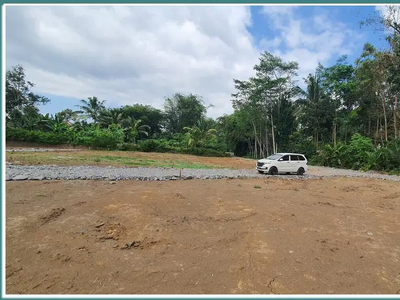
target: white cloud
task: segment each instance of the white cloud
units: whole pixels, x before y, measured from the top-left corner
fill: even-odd
[[[264,39],[266,38],[261,39],[260,43],[259,43],[261,48],[264,49],[273,49],[279,47],[279,46],[282,42],[282,39],[278,37],[276,37],[272,39]]]
[[[278,38],[282,40],[281,51],[275,50],[273,54],[280,55],[284,60],[291,61],[297,61],[299,64],[299,84],[302,84],[302,78],[306,78],[309,73],[314,73],[318,63],[326,63],[331,59],[343,55],[348,55],[355,49],[356,43],[362,36],[360,33],[347,29],[345,24],[333,19],[325,9],[318,9],[318,14],[312,14],[308,17],[302,18],[295,14],[297,8],[293,6],[290,10],[284,7],[284,9],[275,11],[266,7],[262,10],[267,19],[278,33]]]
[[[233,78],[245,79],[252,75],[252,68],[260,53],[253,45],[252,37],[246,28],[251,25],[251,14],[249,8],[234,6],[190,7],[94,6],[67,6],[57,7],[31,6],[29,7],[7,7],[6,39],[7,67],[19,63],[23,65],[30,80],[36,83],[36,92],[80,99],[95,95],[102,99],[107,99],[107,103],[114,106],[135,103],[150,104],[160,108],[165,96],[169,96],[176,92],[195,93],[203,96],[206,103],[213,103],[216,107],[209,110],[209,115],[215,117],[231,112],[230,94],[234,92]]]
[[[318,62],[326,62],[333,57],[351,52],[359,34],[347,29],[344,24],[332,20],[327,12],[319,11],[318,15],[311,15],[305,19],[296,15],[298,8],[291,6],[267,6],[262,9],[276,35],[256,42],[249,31],[252,21],[250,8],[242,6],[187,6],[56,6],[8,6],[6,18],[6,67],[20,63],[25,67],[28,79],[36,83],[36,92],[79,99],[95,96],[101,99],[107,99],[107,104],[114,106],[137,103],[148,104],[161,108],[165,96],[169,96],[176,92],[201,94],[207,104],[211,103],[216,106],[209,110],[209,116],[216,117],[232,112],[230,93],[234,92],[233,78],[246,79],[254,75],[253,66],[258,61],[259,53],[265,49],[287,60],[299,61],[301,78],[315,71]]]

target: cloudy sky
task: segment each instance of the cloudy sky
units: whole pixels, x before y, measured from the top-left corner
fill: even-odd
[[[107,100],[106,104],[111,107],[137,103],[146,104],[161,108],[165,97],[177,92],[198,94],[202,96],[206,104],[214,104],[214,108],[209,109],[208,115],[214,118],[232,112],[230,93],[234,92],[233,78],[246,79],[253,75],[252,67],[256,64],[260,53],[266,50],[280,56],[285,60],[299,61],[299,80],[313,72],[319,61],[326,66],[334,63],[341,55],[347,55],[351,63],[361,54],[364,42],[369,41],[379,48],[385,45],[379,34],[367,29],[360,29],[359,22],[371,14],[380,13],[383,8],[370,6],[357,7],[353,6],[251,6],[100,6],[7,6],[6,11],[6,59],[7,69],[17,64],[24,65],[28,79],[36,84],[35,91],[50,98],[52,102],[40,108],[43,113],[54,113],[66,108],[72,108],[82,99],[92,96]]]

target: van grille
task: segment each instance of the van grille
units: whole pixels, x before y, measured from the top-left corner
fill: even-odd
[[[265,164],[264,163],[260,162],[257,162],[257,167],[261,167]]]

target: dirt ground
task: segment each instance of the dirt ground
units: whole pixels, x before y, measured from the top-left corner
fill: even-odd
[[[144,166],[149,167],[165,166],[165,164],[178,166],[185,164],[190,164],[201,165],[216,168],[245,169],[255,169],[256,160],[237,157],[205,157],[185,154],[163,153],[144,152],[118,151],[95,150],[79,149],[79,151],[70,151],[66,153],[61,147],[59,151],[35,152],[26,152],[6,153],[6,161],[15,165],[58,165],[62,166],[83,165],[106,166],[127,166],[132,167],[131,164],[137,161]],[[106,160],[94,160],[97,158],[106,158]],[[10,147],[6,149],[19,149],[16,147]]]
[[[273,179],[239,180],[201,180],[158,182],[120,181],[113,184],[103,181],[34,181],[6,183],[6,294],[13,294],[205,294],[393,294],[400,293],[400,185],[395,182],[361,179],[336,179],[293,181]]]

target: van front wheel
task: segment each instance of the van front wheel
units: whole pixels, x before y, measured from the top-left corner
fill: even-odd
[[[269,175],[277,175],[278,173],[278,169],[275,167],[271,167],[269,171]]]

